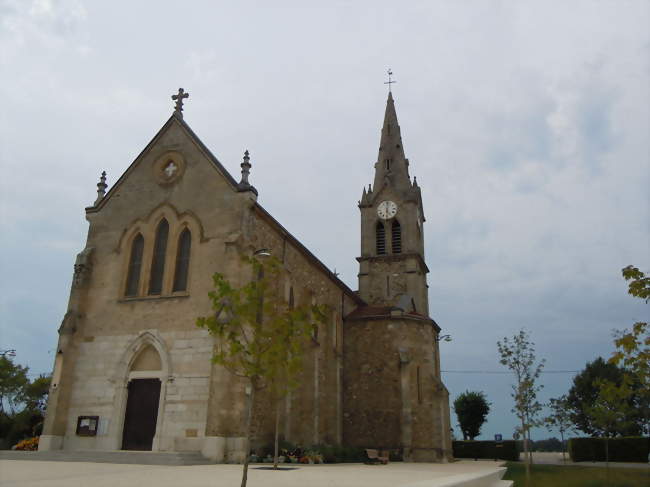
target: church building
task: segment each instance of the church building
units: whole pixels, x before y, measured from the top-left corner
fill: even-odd
[[[254,278],[241,257],[267,252],[281,260],[285,300],[302,304],[321,304],[327,308],[327,319],[306,346],[299,387],[287,396],[281,411],[280,433],[287,441],[304,446],[326,444],[401,450],[406,461],[448,461],[451,457],[449,397],[440,377],[439,327],[429,314],[427,268],[424,256],[424,211],[420,188],[409,172],[392,94],[388,95],[373,183],[363,190],[359,203],[361,232],[358,291],[352,290],[258,203],[258,191],[249,181],[251,164],[248,152],[244,153],[240,179],[236,180],[194,133],[183,117],[183,102],[189,95],[179,88],[174,113],[108,192],[105,172],[99,181],[96,202],[84,210],[89,227],[85,248],[77,255],[67,311],[61,324],[47,412],[39,450],[137,450],[197,452],[216,462],[241,462],[245,456],[246,382],[211,361],[216,338],[196,326],[196,318],[213,313],[208,295],[216,271],[238,287]],[[271,444],[275,421],[275,408],[257,407],[254,411],[254,444]]]

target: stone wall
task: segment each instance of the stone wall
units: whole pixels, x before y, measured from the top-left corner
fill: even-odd
[[[161,396],[156,439],[156,449],[166,451],[200,450],[205,424],[211,349],[211,339],[204,330],[197,330],[159,333],[155,330],[149,330],[139,334],[100,336],[84,336],[77,349],[76,363],[64,442],[65,449],[121,449],[123,417],[125,408],[126,388],[129,378],[128,364],[136,357],[136,344],[141,336],[155,336],[167,355],[160,371],[140,372],[131,372],[131,376],[156,377],[161,380]],[[75,435],[77,416],[100,416],[100,428],[97,437],[83,437]]]
[[[345,444],[371,448],[402,448],[406,459],[421,461],[439,461],[449,456],[451,452],[444,452],[444,438],[449,436],[448,421],[444,414],[447,399],[442,392],[446,392],[436,372],[434,357],[435,341],[435,330],[431,320],[395,318],[346,321],[344,348],[344,404],[343,435]]]
[[[340,377],[342,342],[342,315],[354,309],[357,301],[334,280],[328,271],[324,270],[306,250],[260,207],[255,206],[243,224],[246,247],[251,249],[265,248],[283,262],[283,282],[278,284],[284,287],[286,300],[293,294],[295,303],[300,305],[313,303],[325,305],[328,311],[326,323],[320,326],[316,334],[305,343],[305,351],[299,387],[284,399],[280,407],[280,435],[291,442],[305,446],[321,443],[337,444],[341,442],[341,381]],[[223,436],[233,434],[233,423],[239,424],[241,433],[242,422],[237,423],[232,416],[232,399],[225,396],[217,396],[216,391],[234,384],[234,389],[243,392],[245,383],[213,371],[211,388],[216,392],[211,398],[208,426],[209,435]],[[255,438],[254,445],[271,444],[275,427],[275,406],[265,392],[261,390],[256,399],[256,408],[253,422]],[[245,401],[239,401],[236,407],[244,411]]]

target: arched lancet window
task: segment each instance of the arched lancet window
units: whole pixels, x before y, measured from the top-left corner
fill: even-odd
[[[376,226],[376,253],[379,255],[383,255],[386,253],[385,230],[384,225],[379,221]]]
[[[392,251],[395,255],[401,253],[401,228],[399,222],[395,219],[392,224],[392,237],[391,241],[392,243]]]
[[[178,240],[178,246],[176,259],[176,263],[173,287],[173,292],[182,291],[187,291],[187,281],[190,259],[191,237],[190,231],[186,228],[181,233]]]
[[[149,287],[149,295],[156,295],[161,294],[163,279],[165,262],[165,258],[169,227],[167,220],[163,218],[157,227],[153,255]]]
[[[141,234],[139,232],[132,242],[129,263],[125,296],[129,297],[138,295],[138,291],[140,279],[140,274],[141,270],[144,245],[144,240]]]

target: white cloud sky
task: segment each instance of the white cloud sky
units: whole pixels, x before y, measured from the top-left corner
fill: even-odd
[[[396,2],[253,2],[150,2],[0,1],[0,162],[4,176],[0,182],[1,348],[17,348],[17,359],[39,373],[50,369],[57,328],[65,311],[74,255],[84,247],[86,227],[83,208],[94,201],[96,181],[104,168],[112,184],[172,113],[171,94],[181,85],[190,93],[184,118],[230,171],[237,175],[242,151],[250,149],[253,166],[251,179],[260,192],[260,202],[355,290],[360,219],[356,204],[364,184],[372,181],[386,94],[385,69],[392,66],[397,80],[394,91],[407,156],[423,190],[427,221],[425,229],[432,315],[454,340],[443,345],[443,369],[499,370],[495,341],[526,326],[550,369],[580,370],[588,360],[611,353],[611,331],[648,317],[648,307],[628,296],[619,270],[630,263],[650,271],[649,41],[650,7],[646,1]],[[513,433],[507,376],[448,374],[444,378],[453,397],[466,389],[483,389],[495,406],[483,434]],[[548,375],[543,399],[567,392],[571,375]]]

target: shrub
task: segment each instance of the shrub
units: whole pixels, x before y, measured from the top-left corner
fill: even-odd
[[[326,464],[327,463],[356,463],[365,461],[365,450],[361,448],[333,445],[320,445],[313,447],[313,450],[321,454]]]
[[[308,448],[304,448],[290,443],[282,441],[280,444],[280,454],[286,457],[285,461],[290,462],[289,456],[296,457],[300,463],[308,463],[310,457],[314,463],[359,463],[367,461],[364,448],[353,447],[334,445],[316,445]],[[261,457],[269,455],[273,456],[273,448],[270,446],[261,446],[254,451]]]
[[[494,441],[454,441],[452,444],[454,457],[459,458],[496,458],[506,460],[515,461],[519,461],[519,453],[517,447],[516,442],[511,440],[507,440],[498,443]]]
[[[638,462],[647,463],[650,451],[650,438],[644,437],[609,438],[609,460],[619,462]],[[571,460],[575,462],[586,461],[606,461],[605,438],[571,438],[568,442],[568,449]]]

